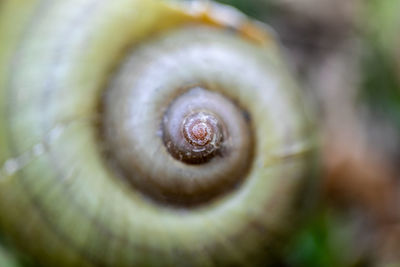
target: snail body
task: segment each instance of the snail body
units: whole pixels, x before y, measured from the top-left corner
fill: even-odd
[[[6,1],[1,5],[0,38],[7,43],[0,47],[0,176],[0,229],[22,249],[41,264],[52,266],[202,266],[263,264],[281,233],[287,229],[302,187],[307,180],[310,161],[308,155],[313,149],[310,118],[296,85],[279,56],[279,48],[269,33],[238,14],[219,20],[217,9],[210,6],[198,11],[182,5],[148,0],[86,1]]]

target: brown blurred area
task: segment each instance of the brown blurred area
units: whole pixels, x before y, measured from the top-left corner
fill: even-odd
[[[288,13],[286,18],[294,18],[293,22],[277,22],[283,24],[284,36],[296,36],[293,44],[290,37],[286,40],[289,54],[295,55],[297,72],[301,74],[304,82],[316,99],[319,120],[322,131],[322,157],[323,197],[328,203],[348,212],[357,213],[353,220],[359,220],[357,230],[367,243],[358,244],[359,240],[354,240],[354,246],[364,247],[366,254],[374,253],[376,265],[398,262],[400,249],[399,169],[397,163],[398,159],[394,158],[399,145],[398,134],[390,122],[373,116],[368,111],[369,107],[359,99],[364,77],[363,59],[369,51],[371,45],[367,40],[368,30],[362,24],[369,18],[363,17],[368,14],[366,10],[365,1],[349,0],[332,1],[326,0],[304,0],[300,1],[282,0],[280,4]],[[302,37],[306,40],[305,45],[300,44]],[[388,90],[395,90],[399,88],[388,88]],[[300,41],[296,45],[296,38]],[[382,64],[380,61],[373,64]]]
[[[396,98],[400,92],[400,1],[384,0],[380,1],[368,0],[293,0],[247,1],[247,5],[239,1],[223,1],[233,3],[246,12],[271,25],[278,35],[283,45],[285,56],[291,68],[298,76],[304,90],[314,104],[321,133],[321,159],[322,199],[323,205],[333,208],[349,219],[345,224],[352,225],[355,237],[350,245],[356,251],[371,258],[371,266],[386,266],[386,264],[400,264],[400,188],[399,184],[400,170],[400,148],[399,129],[396,123],[399,119],[400,101]],[[379,105],[379,113],[362,97],[366,94],[372,94],[372,106]],[[389,101],[378,102],[383,94]],[[395,19],[387,18],[393,13]],[[393,72],[390,76],[388,70]]]

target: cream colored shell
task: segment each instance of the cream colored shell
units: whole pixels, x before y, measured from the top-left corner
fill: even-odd
[[[298,89],[281,60],[278,47],[267,32],[252,25],[247,19],[228,9],[225,13],[211,7],[193,8],[158,1],[132,0],[106,1],[90,0],[44,1],[5,1],[0,8],[0,168],[0,229],[23,251],[42,264],[52,266],[196,266],[244,265],[263,263],[273,251],[277,239],[287,231],[303,184],[308,179],[310,159],[306,154],[313,149],[312,128]],[[187,51],[191,56],[180,56],[186,71],[193,81],[206,81],[211,90],[216,90],[234,100],[250,114],[254,141],[254,155],[248,173],[240,187],[206,205],[190,209],[172,207],[151,201],[142,193],[127,185],[116,171],[106,163],[103,143],[99,132],[102,116],[99,106],[127,53],[156,48],[174,39],[182,39],[196,47],[195,41],[210,43],[211,50],[200,49]],[[169,164],[157,157],[166,155],[161,139],[157,139],[156,125],[161,116],[153,116],[152,110],[157,110],[156,104],[166,105],[165,101],[178,93],[172,91],[175,86],[170,86],[152,102],[135,107],[135,111],[148,110],[149,123],[148,134],[139,136],[138,147],[147,151],[143,158],[139,153],[140,166],[160,175],[169,174]],[[179,74],[167,78],[169,72],[163,73],[155,80],[150,76],[153,69],[144,64],[131,76],[143,81],[179,84]],[[157,53],[149,53],[151,65],[158,60]],[[181,165],[181,172],[208,172],[212,170],[187,170]],[[143,60],[144,54],[137,52],[138,61]],[[139,86],[135,90],[149,92]]]

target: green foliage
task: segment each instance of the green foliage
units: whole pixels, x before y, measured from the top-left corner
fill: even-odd
[[[240,10],[244,13],[248,15],[253,18],[263,20],[265,17],[272,16],[277,8],[278,7],[269,2],[271,1],[263,1],[257,0],[259,1],[251,0],[217,0],[217,2],[233,6]]]
[[[1,244],[0,245],[0,266],[3,267],[16,267],[20,266],[20,265],[13,254],[11,253],[9,249],[8,249]]]
[[[361,100],[366,102],[370,107],[372,112],[379,116],[389,120],[396,128],[400,130],[400,80],[396,71],[396,64],[391,56],[383,51],[377,46],[371,43],[371,48],[370,50],[364,59],[362,72],[363,74],[363,79],[361,89]]]
[[[366,266],[366,262],[362,262],[354,256],[355,252],[351,245],[354,241],[354,230],[352,226],[346,222],[342,216],[325,208],[316,213],[309,220],[299,232],[295,238],[293,243],[289,248],[286,256],[287,264],[294,267],[300,266],[315,267],[335,267],[340,266],[344,267]]]

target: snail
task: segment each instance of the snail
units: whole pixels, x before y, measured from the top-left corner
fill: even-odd
[[[275,37],[268,28],[225,6],[207,4],[136,0],[102,1],[95,0],[63,1],[4,1],[0,9],[0,118],[0,230],[22,251],[44,266],[220,266],[265,264],[284,234],[293,224],[305,184],[310,182],[311,156],[315,150],[314,131],[308,106],[283,60]]]

